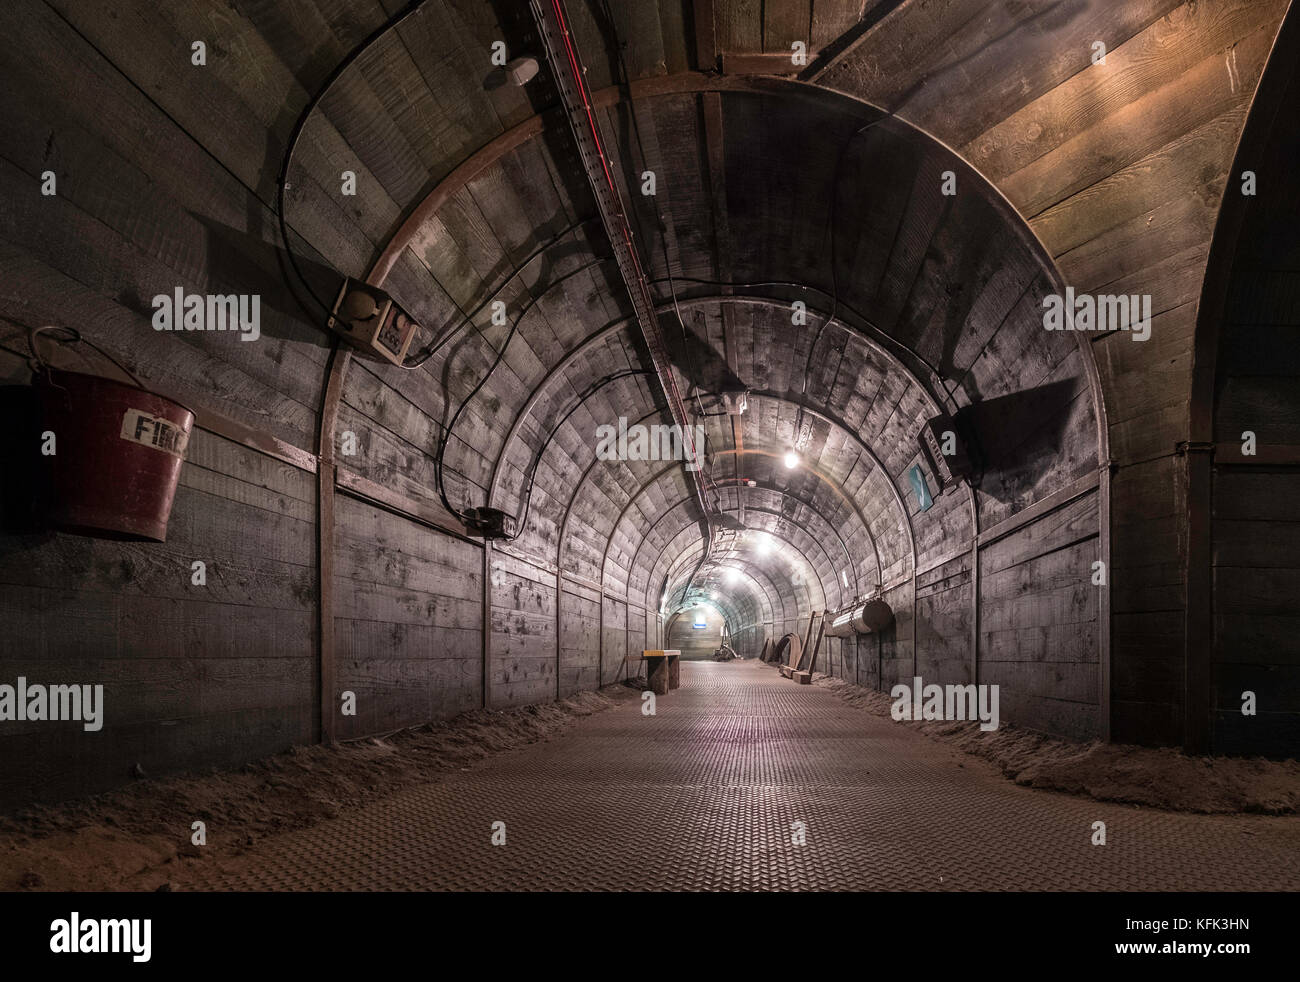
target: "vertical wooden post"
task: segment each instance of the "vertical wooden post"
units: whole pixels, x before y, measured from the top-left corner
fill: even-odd
[[[1111,737],[1111,525],[1110,521],[1111,501],[1111,469],[1109,461],[1104,461],[1099,476],[1099,559],[1104,564],[1105,580],[1098,598],[1098,652],[1099,666],[1098,673],[1100,738],[1109,744]]]
[[[482,705],[484,709],[491,709],[490,691],[491,687],[491,558],[492,554],[491,540],[485,539],[483,543],[482,590],[482,632],[481,639],[482,661]]]
[[[334,740],[336,715],[334,670],[333,563],[335,463],[321,459],[318,465],[318,635],[319,641],[317,670],[319,683],[318,696],[320,719],[318,742],[329,743]]]
[[[972,602],[971,631],[971,663],[970,676],[971,684],[978,684],[979,672],[980,591],[978,531],[977,525],[972,532],[971,555],[971,580]]]
[[[561,636],[562,622],[562,585],[563,579],[562,570],[557,561],[556,572],[556,633],[555,688],[557,701],[561,700],[561,685],[560,681],[562,646]]]
[[[1211,666],[1214,646],[1212,525],[1211,506],[1213,474],[1213,443],[1188,443],[1184,450],[1187,518],[1187,586],[1185,628],[1184,703],[1184,751],[1190,755],[1209,754],[1211,746],[1212,680]]]
[[[352,352],[340,344],[336,337],[330,359],[321,412],[317,447],[318,511],[317,531],[318,587],[318,692],[320,715],[319,740],[324,743],[333,742],[336,733],[335,652],[333,601],[334,594],[333,573],[336,468],[335,459],[336,428],[343,386]]]
[[[694,14],[694,27],[696,47],[696,70],[704,72],[715,70],[717,64],[716,35],[714,20],[713,0],[691,0]]]
[[[791,665],[792,670],[800,669],[803,658],[803,653],[809,651],[813,635],[813,630],[817,617],[817,612],[810,610],[810,618],[808,627],[803,640],[800,656],[798,660]]]

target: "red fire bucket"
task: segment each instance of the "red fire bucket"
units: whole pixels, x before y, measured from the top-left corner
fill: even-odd
[[[46,516],[50,523],[67,531],[107,538],[165,541],[169,517],[195,414],[177,403],[140,388],[103,377],[42,366],[35,379],[42,416],[42,457]],[[53,453],[48,453],[48,435],[54,434]]]

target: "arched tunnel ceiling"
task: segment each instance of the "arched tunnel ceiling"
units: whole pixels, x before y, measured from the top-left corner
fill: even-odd
[[[971,502],[953,491],[920,515],[906,473],[919,460],[917,436],[926,417],[1031,389],[1051,389],[1051,431],[1029,438],[1038,448],[981,489],[977,507],[992,521],[1095,465],[1095,415],[1079,349],[1072,336],[1041,331],[1041,296],[1055,290],[1053,267],[999,196],[944,147],[870,106],[797,83],[758,80],[747,86],[691,79],[689,91],[655,92],[605,109],[607,133],[630,134],[633,109],[639,139],[616,141],[625,200],[632,202],[681,389],[705,429],[710,500],[733,512],[769,487],[783,494],[777,506],[812,585],[789,589],[790,569],[768,569],[800,613],[848,601],[839,570],[850,567],[856,594],[911,574],[919,557],[976,528]],[[712,566],[697,571],[679,560],[701,526],[681,469],[652,461],[595,461],[597,426],[654,422],[660,396],[580,173],[565,155],[566,134],[558,121],[488,152],[469,181],[435,191],[436,208],[418,212],[401,249],[391,247],[386,285],[445,346],[426,366],[458,406],[509,337],[502,364],[469,404],[447,451],[446,483],[457,506],[492,504],[527,517],[519,547],[658,608],[665,575],[670,596],[697,574],[712,585]],[[379,370],[382,378],[418,404],[426,374]],[[719,415],[721,391],[749,389],[749,412],[738,418]],[[850,555],[832,563],[814,544],[825,537],[835,525]],[[642,170],[655,170],[658,191],[651,200],[638,192]],[[939,192],[945,170],[955,173],[964,193],[949,197]],[[758,562],[740,537],[733,560],[743,566]],[[510,324],[491,324],[493,301],[503,301]],[[752,528],[766,528],[776,519],[752,509]],[[793,447],[801,464],[791,473],[781,459]],[[523,492],[535,466],[530,503]],[[794,300],[807,311],[797,323]]]
[[[824,44],[805,81],[696,73],[664,33],[661,49],[637,33],[647,6],[633,3],[614,12],[628,49],[632,86],[617,90],[612,47],[583,4],[573,10],[600,118],[656,292],[681,387],[715,409],[707,393],[744,385],[754,407],[735,434],[728,419],[706,418],[713,501],[728,482],[785,480],[772,456],[797,442],[811,479],[781,489],[843,525],[858,591],[888,583],[1095,467],[1100,442],[1099,386],[1086,341],[1041,330],[1041,298],[1062,288],[1059,273],[1023,214],[1078,274],[1089,260],[1060,239],[1046,180],[1059,154],[1044,151],[1032,122],[976,110],[964,124],[943,110],[940,89],[957,98],[949,76],[916,84],[901,55],[875,43],[916,19],[893,13]],[[699,517],[688,504],[666,516],[686,488],[681,474],[633,461],[596,462],[594,428],[620,418],[650,422],[664,408],[546,75],[525,89],[485,85],[478,115],[421,105],[411,112],[439,119],[435,137],[413,138],[415,115],[400,135],[364,132],[364,106],[381,91],[404,92],[402,71],[426,71],[431,50],[473,63],[475,45],[499,35],[526,51],[529,28],[509,6],[463,3],[441,33],[409,23],[361,59],[309,124],[297,167],[309,176],[292,205],[302,207],[339,161],[358,160],[387,200],[357,202],[373,247],[342,249],[319,227],[311,234],[338,268],[379,280],[418,316],[432,338],[453,338],[422,374],[366,369],[437,420],[469,393],[511,329],[489,323],[489,302],[500,299],[517,327],[499,370],[471,403],[448,448],[448,481],[458,505],[490,504],[523,513],[525,474],[543,443],[520,549],[655,605],[662,550]],[[921,422],[934,411],[980,408],[991,421],[1026,415],[1042,423],[1003,446],[983,447],[992,465],[973,492],[946,494],[920,515],[906,483]],[[1139,37],[1162,11],[1115,11],[1114,36]],[[1005,28],[983,59],[1025,32],[1014,11],[999,8],[992,20]],[[1271,12],[1237,26],[1255,47],[1271,36]],[[834,603],[842,588],[823,556],[819,602]],[[551,428],[593,381],[621,375],[591,394],[552,434]],[[1168,28],[1201,30],[1198,11],[1178,9]],[[1053,45],[1045,43],[1016,54],[1036,72]],[[1073,35],[1078,19],[1064,9],[1049,33]],[[432,484],[428,462],[412,461],[416,488]],[[808,325],[788,323],[793,301],[807,304]],[[657,177],[653,198],[638,193],[646,170]],[[956,153],[912,124],[939,132]],[[409,147],[411,160],[392,158],[392,147]],[[959,193],[938,191],[949,172]],[[807,534],[816,519],[793,518]],[[1001,183],[996,190],[968,161]],[[458,326],[469,311],[477,327]],[[917,64],[935,60],[917,48]]]

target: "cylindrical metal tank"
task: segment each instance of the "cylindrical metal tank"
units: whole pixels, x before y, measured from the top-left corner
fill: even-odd
[[[870,633],[880,631],[893,622],[893,611],[883,599],[875,598],[853,604],[831,614],[826,618],[825,636],[841,638],[848,637],[861,633]]]

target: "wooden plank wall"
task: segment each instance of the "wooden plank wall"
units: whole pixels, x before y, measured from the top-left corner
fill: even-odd
[[[599,632],[601,600],[597,591],[571,582],[564,582],[560,599],[560,611],[559,696],[565,697],[585,688],[595,688],[598,684],[600,641]]]
[[[335,504],[334,596],[335,685],[339,692],[352,691],[356,694],[357,716],[337,716],[337,737],[347,739],[452,716],[482,705],[482,548],[339,494]]]
[[[491,707],[498,708],[550,701],[556,694],[557,634],[555,577],[531,564],[494,550],[491,566]]]
[[[164,544],[120,543],[62,534],[0,535],[0,610],[5,628],[0,644],[0,676],[11,686],[20,674],[35,684],[104,684],[103,730],[86,734],[78,723],[7,723],[0,746],[7,764],[0,771],[0,802],[48,801],[114,786],[128,779],[137,764],[148,775],[177,769],[235,765],[315,738],[316,553],[314,539],[315,482],[313,476],[200,430],[194,433]],[[206,586],[193,585],[192,562],[206,563]]]
[[[665,648],[680,650],[682,660],[711,660],[715,652],[722,642],[723,615],[712,607],[703,607],[705,627],[700,629],[694,628],[695,609],[690,609],[680,614],[669,622]]]
[[[970,551],[965,551],[953,560],[923,573],[916,578],[916,673],[924,679],[945,682],[972,682],[971,627],[974,607]]]
[[[0,69],[6,77],[0,112],[6,136],[0,149],[0,255],[6,286],[0,305],[0,343],[21,349],[26,327],[49,323],[73,326],[130,364],[146,382],[165,389],[180,382],[201,405],[298,446],[309,446],[315,434],[327,350],[318,330],[300,320],[275,267],[275,232],[264,188],[243,164],[230,168],[150,98],[165,82],[156,74],[139,88],[84,35],[46,4],[21,0],[0,9]],[[30,724],[25,733],[5,725],[0,797],[6,804],[83,794],[127,781],[137,764],[146,773],[234,764],[315,738],[317,619],[314,475],[207,432],[195,432],[164,545],[125,544],[57,534],[35,537],[0,533],[0,598],[6,627],[0,678],[105,684],[105,729],[91,735],[74,724]],[[249,344],[230,334],[159,335],[150,328],[150,297],[179,287],[195,293],[260,293],[263,338]],[[259,160],[241,141],[242,129],[212,115],[222,151]],[[0,357],[0,374],[10,383],[26,385],[27,372],[7,353]],[[58,176],[58,195],[40,195],[40,174],[49,168]],[[147,32],[131,42],[157,58],[156,35]],[[205,587],[192,584],[192,562],[207,563]]]
[[[831,642],[829,660],[818,661],[820,670],[883,691],[919,675],[925,682],[998,684],[1002,719],[1027,728],[1082,739],[1095,738],[1101,730],[1104,705],[1101,689],[1100,588],[1091,582],[1093,564],[1099,556],[1099,499],[1096,486],[1062,504],[1026,514],[1028,520],[973,552],[959,542],[947,541],[953,558],[933,564],[884,593],[895,612],[895,623],[878,634]],[[973,575],[972,561],[979,561],[978,578]]]
[[[1023,726],[1077,738],[1092,738],[1101,733],[1098,616],[1100,589],[1091,582],[1092,563],[1098,558],[1098,499],[1095,491],[1012,532],[979,551],[979,642],[978,683],[999,685],[1002,717]]]
[[[1214,589],[1213,740],[1216,753],[1271,753],[1293,757],[1300,734],[1300,623],[1296,601],[1300,594],[1300,471],[1299,467],[1221,466],[1215,468],[1213,536]],[[1243,692],[1255,692],[1257,715],[1251,718],[1242,714]]]

